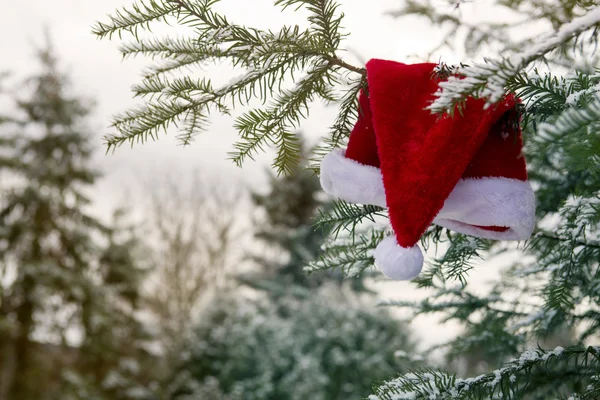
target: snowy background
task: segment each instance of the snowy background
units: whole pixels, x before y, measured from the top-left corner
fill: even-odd
[[[117,41],[99,41],[91,33],[91,25],[119,7],[129,5],[125,0],[24,0],[4,4],[2,22],[0,26],[0,44],[4,59],[0,64],[0,71],[9,70],[19,75],[30,73],[35,47],[44,44],[44,30],[48,29],[63,68],[71,75],[76,92],[96,101],[92,122],[92,127],[97,134],[97,163],[106,174],[94,194],[96,213],[107,216],[112,209],[124,202],[135,202],[142,195],[144,186],[167,172],[184,182],[194,170],[219,181],[237,185],[240,179],[257,190],[265,185],[265,169],[270,161],[269,155],[260,156],[255,163],[249,160],[241,170],[226,158],[236,138],[230,118],[214,118],[210,130],[197,138],[191,146],[181,148],[173,135],[162,135],[159,141],[138,145],[121,147],[113,154],[104,154],[103,136],[107,133],[111,115],[124,110],[134,103],[129,89],[138,79],[145,63],[143,59],[122,61],[117,49]],[[369,58],[384,58],[407,62],[422,61],[425,54],[439,43],[439,32],[424,31],[422,21],[415,19],[396,20],[385,12],[398,8],[399,2],[395,0],[383,0],[368,2],[361,0],[343,0],[341,5],[345,14],[344,25],[349,35],[344,46],[351,51],[341,56],[348,62],[359,65]],[[273,8],[271,0],[224,0],[220,6],[233,21],[265,28],[297,23],[301,17],[290,11],[283,14]],[[311,141],[316,141],[332,122],[336,111],[316,104],[311,110],[311,116],[301,127]],[[423,345],[441,341],[457,331],[448,325],[441,326],[431,319],[421,318],[412,325]],[[378,283],[383,298],[406,298],[414,295],[407,282],[382,282]],[[460,11],[465,18],[486,19],[487,1],[477,1],[462,7]],[[485,267],[476,269],[472,274],[472,282],[482,282],[497,274],[497,268],[488,263]],[[450,63],[462,60],[458,54],[437,52],[436,56]],[[229,79],[230,71],[223,71],[223,79]],[[453,7],[440,1],[440,7]]]

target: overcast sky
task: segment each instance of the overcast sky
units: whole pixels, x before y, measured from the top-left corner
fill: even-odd
[[[70,74],[77,92],[96,100],[97,104],[91,125],[97,130],[97,148],[102,149],[102,136],[106,133],[111,115],[124,110],[132,104],[130,86],[138,80],[140,70],[146,63],[142,60],[122,61],[117,50],[118,41],[98,40],[91,34],[91,25],[97,20],[106,20],[106,14],[131,2],[123,0],[22,0],[7,2],[3,6],[0,27],[0,46],[3,58],[0,62],[0,70],[12,70],[23,76],[32,70],[33,46],[43,43],[44,26],[49,27],[54,44],[63,66]],[[100,150],[97,159],[106,176],[96,190],[94,195],[98,210],[105,212],[123,200],[127,191],[137,187],[135,183],[166,171],[179,171],[183,182],[187,172],[199,169],[226,182],[234,182],[234,177],[256,184],[261,182],[263,166],[270,161],[268,157],[261,157],[257,163],[248,162],[244,169],[239,169],[225,158],[235,138],[231,119],[219,118],[213,124],[210,130],[197,138],[193,145],[183,148],[170,136],[163,135],[158,142],[122,147],[114,154],[105,155]],[[431,31],[426,23],[417,19],[396,20],[383,14],[398,7],[401,0],[341,0],[342,8],[345,14],[344,25],[350,34],[344,43],[346,47],[361,55],[365,60],[371,58],[384,58],[407,62],[419,61],[439,41],[439,32]],[[301,23],[293,12],[282,14],[272,6],[272,0],[223,0],[220,6],[233,21],[263,28],[276,28],[287,23]],[[334,117],[334,110],[316,106],[311,111],[311,118],[301,127],[313,140],[326,132]],[[486,5],[490,1],[480,0],[461,6],[463,15],[479,18],[489,11]],[[408,290],[408,283],[392,283],[387,293],[402,293]],[[448,62],[462,61],[458,55],[446,52],[435,54]],[[423,334],[428,341],[434,341],[439,334],[432,329],[423,329]],[[354,64],[360,64],[360,60],[347,52],[341,57]],[[442,8],[451,9],[446,0],[434,0]],[[425,328],[430,325],[429,319],[419,323]],[[481,270],[480,279],[485,279],[489,273]]]
[[[98,132],[98,147],[102,146],[102,137],[107,131],[110,115],[125,110],[132,102],[129,87],[138,80],[140,68],[145,65],[144,60],[122,60],[117,50],[118,41],[98,40],[90,33],[90,26],[97,20],[106,20],[106,15],[121,6],[130,4],[125,0],[23,0],[4,4],[0,30],[0,46],[3,56],[0,68],[27,73],[32,62],[33,45],[42,43],[44,25],[48,26],[60,59],[73,78],[76,90],[98,101],[93,121]],[[211,166],[236,171],[230,161],[224,161],[235,137],[229,119],[216,119],[210,131],[198,138],[191,147],[181,148],[173,138],[164,136],[156,143],[121,148],[113,155],[102,157],[103,168],[116,179],[121,179],[133,172],[149,171],[153,164],[158,169],[171,165],[187,170],[197,167],[207,168]],[[422,53],[433,45],[432,37],[418,21],[400,22],[384,15],[385,11],[397,7],[399,0],[384,0],[368,2],[361,0],[342,1],[346,16],[344,25],[351,35],[345,42],[346,46],[362,55],[366,59],[374,57],[407,60],[407,56]],[[282,14],[272,6],[272,0],[223,0],[221,6],[234,21],[261,27],[276,28],[286,23],[302,23],[292,11]],[[322,135],[331,123],[334,111],[315,106],[312,111],[311,118],[303,127],[306,133],[312,137]],[[259,170],[255,166],[248,165],[248,172],[238,170],[248,179]],[[361,63],[351,54],[345,54],[345,58],[355,64]]]
[[[111,115],[123,111],[133,104],[130,88],[139,78],[141,69],[147,62],[142,59],[122,61],[117,48],[119,41],[99,40],[91,34],[91,26],[98,20],[107,21],[106,15],[120,7],[130,5],[130,0],[22,0],[5,3],[0,28],[0,46],[3,55],[0,70],[10,70],[24,76],[32,70],[34,47],[43,43],[44,29],[48,27],[62,65],[71,75],[76,92],[94,99],[97,103],[92,121],[98,152],[97,162],[106,174],[96,191],[95,197],[98,212],[107,215],[111,209],[125,197],[130,198],[124,191],[138,190],[140,181],[152,181],[152,177],[164,175],[164,171],[174,171],[183,175],[192,170],[200,170],[227,183],[235,177],[255,185],[264,182],[264,165],[270,164],[271,156],[263,155],[255,162],[250,161],[240,170],[226,156],[236,138],[231,118],[215,117],[209,131],[198,137],[192,145],[184,148],[179,145],[173,135],[162,135],[160,140],[142,145],[122,146],[113,154],[104,155],[102,138],[107,133]],[[423,22],[414,19],[400,21],[384,15],[386,11],[398,8],[400,0],[383,0],[367,2],[363,0],[343,0],[342,9],[345,14],[344,25],[350,34],[344,45],[365,60],[358,59],[350,52],[341,55],[346,60],[357,65],[370,58],[387,58],[406,62],[417,60],[436,43],[436,33],[424,28]],[[282,13],[272,5],[272,0],[223,0],[218,6],[236,23],[265,28],[277,29],[284,24],[304,24],[304,16],[290,10]],[[335,108],[327,109],[318,104],[311,108],[310,118],[300,127],[312,140],[316,140],[327,131],[335,116]],[[212,78],[225,78],[232,73],[225,69],[220,75]],[[455,61],[456,55],[446,54],[445,61]],[[477,6],[469,5],[466,12],[477,12]],[[450,8],[445,0],[437,0],[441,7]]]

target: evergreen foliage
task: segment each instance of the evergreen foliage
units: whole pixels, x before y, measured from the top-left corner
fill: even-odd
[[[362,399],[370,393],[373,382],[380,381],[390,375],[407,368],[407,361],[395,355],[396,350],[409,350],[411,345],[400,323],[381,310],[375,311],[356,302],[354,293],[350,292],[345,295],[328,295],[332,290],[325,285],[319,289],[303,290],[303,296],[291,295],[280,296],[276,302],[263,299],[256,301],[243,300],[233,301],[234,295],[228,292],[229,299],[223,299],[200,325],[185,354],[185,358],[178,373],[169,385],[167,399],[262,400],[293,400],[310,399],[321,400]]]
[[[400,376],[377,387],[370,399],[481,398],[598,398],[600,383],[597,342],[600,329],[599,242],[600,206],[599,71],[595,54],[600,18],[600,9],[594,1],[563,0],[556,2],[525,0],[497,0],[493,6],[514,11],[515,23],[464,24],[458,11],[469,2],[452,0],[453,10],[441,12],[432,3],[407,0],[395,16],[420,15],[437,24],[449,24],[452,29],[468,32],[463,50],[472,56],[481,49],[493,49],[498,56],[484,61],[443,68],[448,77],[429,108],[433,113],[455,112],[467,96],[483,97],[491,104],[511,90],[521,97],[526,158],[537,199],[538,226],[531,241],[517,245],[471,238],[431,226],[422,240],[425,247],[436,246],[437,256],[414,284],[430,293],[423,302],[387,302],[411,310],[415,315],[436,313],[465,327],[466,333],[441,346],[448,349],[449,360],[471,352],[483,353],[486,360],[497,365],[475,378],[460,378],[451,372],[427,369]],[[225,98],[244,105],[253,97],[267,102],[272,94],[275,100],[264,109],[252,110],[238,119],[235,125],[242,138],[235,159],[239,163],[269,143],[276,146],[278,153],[275,164],[279,172],[289,172],[298,158],[298,141],[285,135],[307,114],[310,100],[320,98],[339,105],[339,114],[317,155],[343,144],[357,115],[356,95],[364,83],[365,70],[345,64],[336,56],[341,50],[340,16],[335,2],[326,0],[276,1],[276,5],[305,7],[311,16],[309,30],[285,28],[278,34],[230,24],[225,17],[210,10],[214,2],[176,0],[146,4],[145,11],[113,15],[108,24],[98,24],[94,30],[102,37],[128,30],[134,34],[135,51],[124,50],[125,55],[143,53],[156,56],[169,67],[192,60],[227,60],[240,67],[251,68],[249,73],[233,84],[214,91],[207,80],[195,84],[187,78],[146,77],[138,94],[150,98],[144,107],[116,118],[115,125],[120,134],[109,138],[109,146],[155,134],[157,129],[181,118],[194,128],[183,136],[186,142],[199,125],[190,123],[206,116],[207,105],[228,112]],[[337,268],[352,276],[372,266],[372,250],[386,232],[384,209],[339,202],[319,220],[334,232],[320,259],[307,268],[311,271]],[[517,259],[485,295],[469,287],[468,273],[476,261],[487,261],[501,254]],[[164,19],[190,26],[192,39],[150,42],[137,36],[137,29],[148,26],[148,21]],[[284,88],[284,76],[305,72],[292,91]],[[567,342],[551,351],[534,347],[550,338]],[[525,22],[535,28],[522,39],[510,34]],[[449,35],[439,46],[458,47]],[[342,77],[350,70],[350,86]],[[569,326],[568,338],[562,337]]]
[[[259,253],[251,256],[259,267],[259,273],[241,278],[245,283],[255,287],[269,288],[272,294],[285,293],[290,285],[298,285],[304,288],[317,287],[325,282],[333,280],[343,283],[343,276],[333,270],[328,274],[316,274],[309,277],[304,270],[306,265],[317,257],[328,231],[314,226],[314,220],[317,215],[330,207],[321,189],[318,177],[307,169],[310,152],[306,150],[301,138],[301,161],[290,175],[278,177],[270,174],[270,190],[267,194],[253,193],[253,202],[264,214],[262,219],[257,220],[255,237],[262,242],[263,246]],[[356,279],[354,283],[357,289],[363,285]]]
[[[435,370],[427,370],[407,374],[378,388],[377,392],[378,396],[370,396],[370,399],[383,399],[388,400],[416,398],[431,399],[456,399],[525,398],[532,393],[531,385],[537,389],[536,398],[544,399],[553,398],[564,388],[565,366],[573,373],[592,381],[597,379],[600,360],[599,347],[590,347],[579,350],[575,349],[565,350],[560,346],[551,351],[536,349],[528,350],[515,359],[508,362],[500,369],[468,379],[460,379]],[[573,399],[595,399],[600,393],[600,388],[594,385],[582,385],[580,393],[569,397]]]
[[[290,175],[282,177],[270,176],[270,191],[264,195],[257,193],[253,193],[253,200],[258,207],[264,211],[264,221],[257,223],[256,238],[263,242],[265,249],[253,257],[263,271],[261,280],[276,278],[286,285],[292,284],[306,287],[315,286],[322,282],[322,277],[314,277],[310,278],[303,273],[303,268],[308,262],[316,257],[324,239],[325,233],[312,226],[313,219],[319,208],[323,208],[323,194],[317,177],[306,169],[306,159],[305,157]],[[270,248],[275,254],[269,257]]]
[[[302,268],[318,253],[326,232],[313,228],[312,222],[317,209],[324,206],[318,179],[305,168],[308,160],[304,158],[295,173],[284,177],[271,176],[271,188],[267,194],[254,194],[255,203],[265,212],[255,235],[266,244],[254,258],[259,272],[239,277],[240,282],[259,291],[245,296],[245,287],[235,289],[241,293],[226,291],[215,299],[215,304],[200,322],[192,338],[187,343],[177,374],[167,382],[166,397],[176,399],[200,398],[225,399],[359,399],[369,394],[373,383],[408,365],[408,358],[395,356],[400,349],[404,355],[411,346],[406,330],[384,310],[373,312],[369,307],[371,298],[364,293],[363,281],[356,278],[351,286],[344,285],[341,273],[305,275]]]
[[[98,176],[98,172],[90,167],[92,151],[91,137],[84,123],[88,112],[86,104],[69,93],[67,80],[58,69],[56,60],[49,48],[39,51],[40,71],[27,80],[13,100],[15,112],[2,119],[0,145],[0,169],[3,179],[0,210],[0,397],[10,399],[138,399],[149,394],[147,386],[152,376],[142,371],[141,362],[150,356],[144,348],[151,338],[135,315],[138,309],[138,290],[145,268],[135,254],[139,244],[135,234],[121,224],[120,218],[113,224],[106,224],[87,213],[86,208],[91,202],[86,193]]]
[[[173,125],[178,127],[181,142],[187,144],[200,132],[206,128],[210,111],[230,115],[234,106],[248,106],[252,99],[258,99],[267,106],[250,110],[235,119],[234,126],[241,138],[231,156],[238,165],[272,145],[278,150],[273,165],[278,172],[292,173],[300,157],[300,144],[294,132],[302,119],[308,115],[310,104],[319,99],[328,103],[341,102],[341,114],[332,128],[329,142],[332,147],[345,135],[354,115],[355,95],[363,83],[364,70],[347,64],[338,57],[336,52],[344,35],[341,28],[342,15],[335,0],[278,0],[275,5],[284,8],[303,8],[309,13],[307,30],[284,25],[278,32],[237,25],[213,9],[218,0],[147,0],[138,2],[109,16],[109,22],[98,22],[92,31],[101,38],[127,33],[133,36],[134,42],[124,44],[119,48],[124,57],[143,55],[158,60],[145,72],[142,82],[133,88],[135,95],[145,99],[145,104],[115,117],[113,127],[118,133],[107,137],[108,149],[126,142],[142,142]],[[223,61],[245,71],[244,75],[221,87],[214,87],[209,78],[198,79],[176,73],[187,67]],[[141,31],[149,31],[155,23],[177,24],[190,27],[190,34],[183,37],[142,37]],[[354,72],[353,76],[347,76],[350,71]],[[340,85],[341,80],[349,83]]]
[[[433,295],[422,302],[387,302],[413,310],[413,315],[438,313],[447,320],[455,320],[467,329],[464,334],[442,345],[450,361],[462,359],[476,353],[490,369],[478,377],[464,379],[448,373],[434,370],[420,371],[394,379],[377,388],[375,399],[430,398],[523,398],[540,399],[553,398],[592,399],[598,397],[598,347],[591,346],[597,338],[600,326],[596,310],[600,301],[598,287],[600,255],[597,240],[600,219],[598,200],[600,185],[597,172],[599,120],[595,111],[598,99],[598,70],[593,59],[586,58],[595,42],[595,37],[583,34],[599,28],[595,17],[600,10],[582,2],[565,2],[537,20],[549,20],[556,33],[545,36],[547,48],[536,54],[544,57],[547,64],[533,63],[540,69],[499,63],[485,72],[499,83],[498,89],[515,91],[521,98],[524,106],[525,152],[529,166],[530,179],[536,191],[538,226],[533,238],[523,248],[517,249],[505,243],[488,243],[470,238],[463,261],[452,254],[453,239],[440,264],[434,263],[425,275],[417,279],[418,284],[433,290]],[[493,286],[487,295],[476,294],[462,273],[452,278],[452,264],[461,265],[479,256],[485,259],[507,251],[522,254]],[[579,60],[580,69],[570,70],[555,66],[568,59]],[[554,350],[532,349],[530,347],[556,341],[561,345]],[[457,91],[450,87],[449,97],[440,96],[438,100],[452,106]],[[568,28],[575,34],[562,36],[565,42],[552,41]],[[574,21],[561,19],[560,14],[570,10]],[[527,45],[523,44],[517,52],[534,54]],[[481,75],[479,85],[489,80]],[[572,46],[565,55],[565,43]]]

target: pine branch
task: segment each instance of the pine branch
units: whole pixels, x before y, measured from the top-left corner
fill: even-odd
[[[305,7],[309,12],[310,29],[301,31],[299,27],[284,27],[276,33],[234,24],[211,8],[219,0],[172,0],[157,4],[156,0],[119,12],[111,20],[112,24],[99,24],[98,35],[110,37],[112,33],[126,31],[134,32],[135,42],[122,45],[120,49],[125,58],[143,55],[159,61],[146,71],[144,80],[133,88],[135,95],[146,99],[146,104],[117,116],[111,125],[119,132],[105,138],[110,151],[125,142],[143,142],[172,126],[179,127],[179,141],[188,145],[194,136],[207,128],[210,112],[214,110],[227,115],[237,104],[246,106],[254,97],[269,105],[265,108],[249,110],[236,120],[234,125],[241,137],[230,157],[239,165],[267,147],[273,147],[277,150],[273,165],[279,173],[291,173],[299,159],[299,144],[294,132],[308,115],[310,102],[320,99],[328,103],[337,102],[336,88],[344,72],[366,76],[365,69],[350,65],[335,55],[341,40],[340,26],[343,14],[338,13],[338,4],[332,0],[296,1],[278,1],[284,8],[292,5]],[[210,61],[229,61],[234,67],[247,69],[246,75],[221,88],[214,88],[207,77],[199,80],[186,76],[178,78],[175,74],[191,66]],[[151,21],[162,21],[170,15],[179,23],[193,27],[194,36],[172,38],[168,37],[147,39],[138,37],[137,29],[149,30]],[[293,89],[283,89],[289,78],[297,83]],[[297,74],[303,74],[304,78],[296,79]]]
[[[207,116],[200,113],[195,107],[187,112],[183,119],[184,123],[183,129],[178,138],[183,145],[187,145],[191,144],[191,140],[198,134],[204,130],[208,120]]]
[[[516,94],[525,103],[526,107],[529,112],[525,114],[525,120],[523,125],[527,127],[529,115],[535,116],[536,120],[544,120],[564,108],[568,96],[567,89],[563,86],[564,81],[560,81],[557,77],[548,74],[541,78],[535,69],[533,77],[523,74],[518,74],[515,78],[513,82],[509,84],[508,89]]]
[[[314,225],[315,229],[322,229],[327,231],[332,237],[337,238],[340,233],[344,231],[353,236],[357,226],[363,223],[365,219],[374,223],[377,216],[386,217],[385,210],[381,207],[370,205],[359,205],[348,203],[342,200],[335,200],[333,204],[332,208],[326,212],[319,211],[319,215]]]
[[[144,70],[144,78],[149,79],[156,78],[169,73],[173,73],[185,68],[190,68],[197,64],[224,59],[229,56],[227,51],[216,44],[212,44],[202,45],[197,41],[187,37],[179,37],[173,38],[167,37],[159,38],[139,39],[135,42],[126,43],[120,45],[119,49],[124,59],[131,57],[145,56],[155,60],[155,64],[148,67]]]
[[[186,103],[179,101],[166,101],[158,99],[156,101],[126,112],[116,117],[111,125],[120,131],[119,135],[114,134],[105,136],[105,142],[107,146],[107,153],[124,143],[129,141],[132,146],[134,142],[143,143],[150,138],[156,141],[159,130],[166,130],[169,126],[177,123],[183,114],[191,110],[194,105],[193,103]]]
[[[484,64],[476,64],[472,66],[463,66],[457,69],[456,76],[450,76],[447,81],[439,83],[440,88],[436,94],[436,99],[426,108],[436,113],[451,112],[468,96],[486,99],[488,105],[498,102],[504,96],[507,86],[531,63],[542,58],[548,53],[553,51],[574,38],[591,29],[598,29],[600,25],[600,8],[596,8],[583,16],[576,18],[571,22],[562,26],[556,33],[544,38],[527,50],[512,56],[508,59],[491,60]]]
[[[466,277],[469,271],[473,268],[472,259],[483,259],[479,253],[490,248],[490,243],[486,240],[465,235],[455,235],[450,238],[451,244],[444,256],[434,261],[442,271],[448,281],[459,280],[461,284],[466,285]]]
[[[362,67],[357,67],[352,65],[345,62],[339,58],[334,56],[335,57],[328,57],[326,58],[328,62],[332,65],[335,65],[343,68],[348,70],[352,72],[355,72],[365,77],[366,77],[366,68]]]
[[[600,98],[595,96],[594,100],[587,104],[582,108],[572,108],[568,109],[562,113],[551,123],[545,123],[541,125],[538,131],[538,135],[544,138],[545,135],[560,136],[586,128],[590,126],[597,129],[600,122]]]
[[[547,283],[540,291],[544,301],[544,309],[564,315],[572,315],[575,305],[581,303],[586,298],[595,298],[597,289],[595,281],[598,277],[597,261],[600,257],[600,249],[595,238],[600,222],[600,199],[597,194],[589,197],[570,197],[559,211],[562,220],[560,226],[552,233],[543,231],[531,240],[528,250],[536,253],[538,267],[532,271],[532,275],[548,271]]]
[[[260,72],[252,71],[231,84],[216,90],[212,89],[211,81],[205,80],[195,81],[188,77],[171,81],[155,78],[148,78],[140,85],[133,87],[137,96],[156,96],[153,101],[137,109],[117,116],[112,125],[119,130],[120,134],[107,137],[108,150],[113,149],[125,142],[145,142],[149,137],[156,140],[156,136],[160,130],[166,130],[170,124],[175,124],[180,121],[185,113],[195,108],[197,115],[208,115],[209,107],[213,106],[226,111],[223,102],[227,99],[233,101],[237,98],[241,102],[247,102],[256,91],[256,85],[260,85],[260,92],[276,82],[281,67],[290,61],[285,60],[280,63],[272,65],[270,69]],[[189,133],[183,135],[184,142],[188,142],[191,137]],[[200,96],[190,97],[192,92]],[[166,96],[167,100],[162,99]]]
[[[451,26],[446,30],[447,34],[442,36],[445,38],[434,48],[428,51],[429,57],[433,56],[435,52],[446,46],[453,50],[455,50],[449,39],[454,39],[457,33],[461,28],[467,31],[464,43],[467,53],[470,54],[474,53],[485,43],[497,43],[503,46],[503,53],[510,49],[522,48],[524,43],[521,42],[517,43],[511,40],[509,29],[524,23],[531,23],[531,17],[522,22],[510,23],[483,23],[471,24],[465,21],[460,14],[456,12],[456,8],[450,12],[441,12],[428,1],[418,0],[405,0],[402,8],[398,10],[388,11],[386,14],[394,18],[398,18],[411,15],[421,16],[427,18],[433,25],[440,26]]]
[[[335,149],[341,146],[343,140],[348,138],[358,117],[359,109],[358,96],[360,91],[366,84],[366,77],[363,76],[359,81],[354,83],[345,93],[341,100],[337,117],[333,125],[330,129],[329,135],[323,140],[323,144],[317,146],[313,152],[314,156],[311,160],[314,163],[309,167],[318,174],[322,158]]]
[[[300,80],[293,90],[285,91],[276,99],[270,107],[265,110],[257,110],[247,113],[236,120],[235,126],[243,140],[235,145],[238,151],[229,155],[239,167],[247,157],[251,158],[268,142],[273,143],[278,149],[278,153],[273,165],[279,173],[291,174],[300,156],[300,149],[298,140],[289,130],[298,128],[301,119],[308,115],[310,102],[318,95],[323,98],[331,97],[327,92],[327,84],[331,82],[332,78],[329,74],[329,65],[325,63],[317,66],[307,74],[305,78]]]
[[[575,245],[594,248],[596,249],[600,249],[600,241],[586,240],[587,241],[579,240],[573,240],[573,238],[566,237],[562,237],[556,234],[544,231],[538,231],[534,236],[534,238],[538,237],[541,238],[548,239],[552,241],[563,242],[570,242],[575,244]]]
[[[303,6],[312,14],[308,19],[321,41],[330,49],[332,56],[339,45],[341,37],[339,30],[343,14],[336,17],[336,13],[339,6],[336,1],[330,0],[276,0],[274,5],[280,5],[284,9],[291,6],[295,6],[299,8]]]
[[[178,37],[174,38],[166,37],[159,38],[154,36],[153,38],[141,38],[134,42],[123,43],[118,48],[124,58],[133,57],[142,55],[154,58],[158,57],[162,59],[168,58],[176,59],[199,55],[201,49],[198,43],[186,37]]]
[[[434,370],[423,370],[403,375],[378,387],[375,395],[370,396],[368,400],[426,399],[430,398],[443,399],[472,399],[487,398],[520,399],[527,393],[536,389],[535,385],[528,385],[528,378],[533,373],[544,373],[554,367],[559,367],[567,366],[571,363],[577,372],[576,377],[583,382],[581,386],[585,388],[584,382],[593,382],[595,374],[600,366],[600,348],[591,346],[584,349],[576,348],[565,349],[558,347],[551,351],[536,349],[527,350],[517,359],[512,360],[504,366],[492,372],[472,378],[463,379]],[[563,370],[555,371],[558,380],[571,372]],[[589,388],[583,390],[582,396],[589,394]],[[547,384],[555,384],[556,379]],[[597,390],[597,384],[591,386]]]
[[[176,59],[167,59],[160,61],[153,65],[144,69],[143,74],[144,80],[149,80],[161,77],[165,75],[171,74],[173,75],[180,72],[184,69],[192,70],[190,69],[208,61],[206,55],[202,54],[203,55],[196,55],[185,57],[180,57]],[[210,57],[219,57],[216,52]]]
[[[368,268],[374,265],[373,250],[385,236],[384,232],[376,230],[372,230],[368,233],[364,233],[356,234],[350,237],[339,237],[336,239],[330,239],[323,245],[322,250],[318,260],[310,262],[308,266],[303,269],[308,274],[320,271],[335,269],[341,269],[344,276],[353,277],[360,275]]]
[[[387,306],[407,308],[413,311],[412,318],[422,315],[443,312],[447,314],[444,322],[454,319],[460,322],[467,321],[470,316],[479,312],[490,313],[507,317],[514,317],[523,316],[527,315],[510,308],[510,306],[517,304],[502,304],[502,300],[495,296],[481,297],[467,291],[464,285],[450,287],[433,285],[432,287],[435,291],[427,298],[420,301],[400,301],[392,300],[382,301],[377,304],[380,306]],[[505,306],[505,308],[491,306],[495,303],[499,303],[500,307]]]
[[[178,6],[173,4],[167,4],[162,1],[152,0],[141,0],[131,5],[131,9],[124,8],[116,11],[114,15],[109,15],[110,23],[97,22],[92,29],[93,34],[101,38],[107,38],[111,39],[115,33],[121,38],[124,31],[130,33],[137,39],[139,39],[138,34],[140,30],[150,30],[150,23],[164,21],[178,9]]]
[[[526,117],[535,116],[535,121],[543,121],[567,108],[584,107],[593,100],[600,88],[600,78],[597,74],[591,75],[579,71],[575,71],[565,76],[558,76],[551,74],[540,75],[536,68],[532,75],[520,73],[508,86],[508,90],[514,92],[526,105],[527,110]]]

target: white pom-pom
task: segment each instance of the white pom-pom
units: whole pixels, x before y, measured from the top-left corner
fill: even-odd
[[[395,236],[389,236],[380,243],[375,250],[374,254],[376,266],[381,270],[383,274],[392,279],[397,280],[410,280],[418,276],[423,267],[423,255],[418,245],[407,248],[399,246]]]

